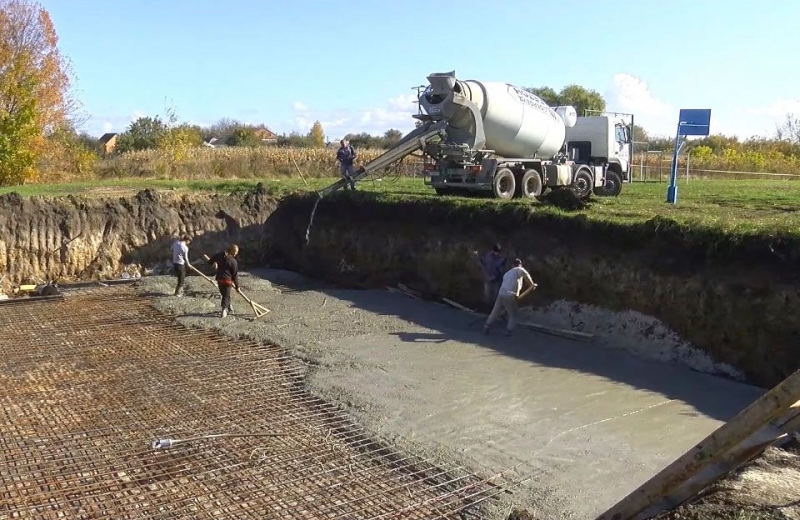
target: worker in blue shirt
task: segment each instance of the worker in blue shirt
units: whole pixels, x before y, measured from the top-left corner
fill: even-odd
[[[501,253],[501,248],[500,244],[495,244],[491,250],[483,254],[479,259],[482,270],[484,283],[484,302],[488,305],[492,305],[496,299],[506,268],[507,259]]]
[[[340,175],[349,182],[350,188],[351,190],[355,190],[355,183],[353,179],[355,172],[354,162],[357,156],[355,149],[343,138],[340,142],[340,147],[337,152],[337,159],[340,164]]]

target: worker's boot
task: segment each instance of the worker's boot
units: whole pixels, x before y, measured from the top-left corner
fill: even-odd
[[[227,316],[228,312],[228,310],[227,309],[223,309],[221,312],[221,318],[225,318]]]

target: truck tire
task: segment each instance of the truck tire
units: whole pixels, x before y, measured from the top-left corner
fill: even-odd
[[[513,197],[516,190],[516,181],[513,172],[507,168],[500,168],[495,174],[492,185],[493,191],[495,198],[506,199],[510,199]]]
[[[578,199],[585,200],[592,194],[593,188],[593,177],[590,171],[586,168],[579,168],[574,177],[571,187],[572,190]]]
[[[523,198],[531,199],[535,199],[543,193],[543,184],[541,174],[536,170],[530,169],[525,171],[521,179],[520,191]]]
[[[452,194],[452,189],[450,188],[433,188],[435,189],[435,193],[440,196],[446,196]]]
[[[622,189],[622,180],[619,174],[612,170],[608,170],[606,173],[604,185],[600,187],[594,188],[595,195],[602,196],[608,196],[615,197],[619,195]]]

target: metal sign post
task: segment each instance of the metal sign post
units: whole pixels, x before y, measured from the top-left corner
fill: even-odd
[[[711,109],[681,109],[679,115],[679,120],[675,143],[674,152],[669,185],[667,192],[667,202],[677,205],[678,195],[677,177],[678,161],[678,157],[681,149],[685,143],[685,139],[681,143],[681,137],[694,136],[709,136]]]

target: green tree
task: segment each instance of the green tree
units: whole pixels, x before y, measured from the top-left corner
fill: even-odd
[[[606,105],[604,98],[596,91],[573,84],[565,87],[559,92],[559,100],[562,105],[570,105],[576,108],[579,115],[584,115],[586,110],[605,111]]]
[[[66,61],[59,52],[57,35],[48,12],[37,3],[30,0],[0,0],[0,184],[17,184],[37,178],[37,171],[35,166],[46,146],[46,135],[52,132],[74,115],[75,103],[70,97],[70,76]]]
[[[20,104],[12,111],[0,111],[0,185],[11,185],[22,184],[27,180],[35,178],[36,174],[35,166],[39,152],[39,146],[37,142],[41,134],[36,121],[36,107],[35,100],[30,97],[24,100],[18,96],[17,100]]]
[[[390,129],[385,132],[383,138],[384,143],[383,144],[383,148],[388,148],[392,146],[398,142],[404,136],[399,130],[395,129]]]
[[[606,108],[606,103],[602,95],[595,91],[575,84],[564,86],[558,93],[551,87],[525,87],[523,89],[539,97],[551,107],[570,105],[575,108],[579,116],[583,116],[586,110],[604,111]]]
[[[224,142],[229,146],[255,147],[262,144],[260,139],[256,134],[255,129],[249,126],[241,125],[234,128]]]
[[[131,123],[127,130],[119,136],[116,150],[121,153],[138,150],[153,149],[158,147],[159,142],[167,130],[167,126],[158,116],[154,117],[141,117]]]
[[[561,105],[559,95],[553,88],[549,87],[542,87],[534,88],[530,87],[523,89],[537,96],[542,99],[545,103],[552,107]]]
[[[308,135],[312,146],[317,147],[325,147],[325,136],[323,128],[320,121],[315,121]]]
[[[644,128],[638,125],[633,125],[633,140],[636,142],[641,142],[645,143],[649,141],[649,137],[648,134]]]

